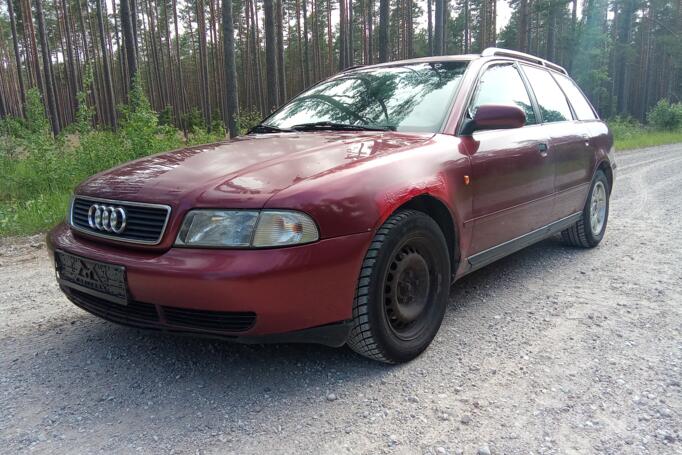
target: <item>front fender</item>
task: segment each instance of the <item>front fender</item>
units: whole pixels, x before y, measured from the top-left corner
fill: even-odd
[[[331,172],[301,181],[273,196],[266,204],[266,208],[284,208],[302,211],[312,216],[319,226],[321,239],[376,230],[398,208],[420,195],[429,195],[443,202],[454,216],[458,229],[464,224],[463,220],[470,219],[471,203],[470,187],[464,185],[464,175],[470,174],[469,157],[460,152],[459,138],[446,135],[435,135],[428,140],[414,147],[347,164]]]

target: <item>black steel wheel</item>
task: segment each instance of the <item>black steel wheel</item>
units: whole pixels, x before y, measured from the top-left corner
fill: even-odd
[[[441,324],[447,302],[450,280],[450,265],[445,237],[436,222],[426,214],[413,210],[402,210],[391,216],[377,232],[363,263],[353,309],[353,325],[348,343],[351,348],[362,355],[388,363],[398,363],[411,360],[425,350],[435,336]]]

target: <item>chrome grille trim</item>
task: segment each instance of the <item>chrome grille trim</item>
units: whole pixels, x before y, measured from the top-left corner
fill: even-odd
[[[170,205],[128,201],[116,200],[86,196],[75,195],[69,205],[69,226],[74,230],[91,236],[127,243],[146,245],[158,245],[161,241],[165,232],[170,219],[171,209]],[[74,215],[75,205],[77,200],[98,203],[114,204],[126,207],[137,207],[161,210],[165,211],[165,217],[161,229],[157,238],[153,240],[144,240],[129,238],[125,237],[125,232],[121,235],[114,235],[103,233],[78,225],[74,221]],[[145,220],[140,220],[141,224]]]

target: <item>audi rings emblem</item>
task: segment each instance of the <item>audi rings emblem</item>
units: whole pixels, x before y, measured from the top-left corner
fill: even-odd
[[[93,204],[88,211],[88,223],[91,228],[101,231],[112,232],[116,234],[121,234],[125,229],[127,222],[127,216],[125,210],[121,207],[116,207],[108,205],[98,204]]]

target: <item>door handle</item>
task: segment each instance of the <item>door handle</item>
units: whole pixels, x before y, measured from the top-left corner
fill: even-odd
[[[548,144],[542,142],[538,144],[538,150],[543,158],[548,156]]]

